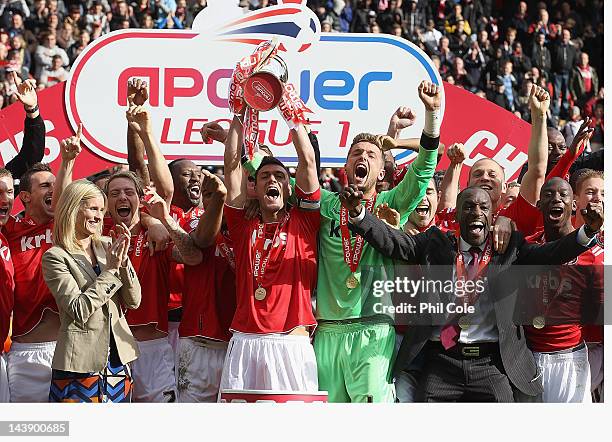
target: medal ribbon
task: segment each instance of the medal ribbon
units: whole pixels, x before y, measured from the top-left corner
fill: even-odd
[[[286,214],[283,220],[277,224],[269,249],[266,252],[264,248],[266,240],[265,235],[265,223],[258,223],[256,241],[254,247],[254,252],[253,275],[259,287],[263,286],[263,280],[265,271],[277,238],[280,231],[289,218],[289,213]]]
[[[364,239],[360,235],[356,235],[355,245],[351,248],[351,238],[348,226],[348,211],[343,205],[340,210],[340,224],[342,236],[343,254],[345,262],[349,267],[352,273],[355,273],[359,264],[363,248]],[[373,207],[374,207],[377,196],[376,194],[366,202],[365,209],[371,212]]]
[[[130,249],[128,252],[128,256],[131,262],[136,274],[139,275],[139,270],[141,266],[144,254],[146,253],[146,244],[145,239],[146,233],[142,228],[134,241],[134,245],[132,248],[130,243]]]
[[[259,112],[249,107],[244,101],[244,85],[247,79],[260,68],[261,64],[276,54],[278,50],[271,41],[264,41],[258,45],[252,54],[240,60],[236,65],[231,78],[228,95],[228,103],[230,112],[241,115],[244,110],[243,135],[245,147],[249,159],[253,159],[255,153],[258,149],[258,130]],[[300,123],[304,124],[308,121],[304,114],[312,111],[306,107],[293,85],[289,84],[283,84],[283,94],[279,106],[280,113],[291,128]]]
[[[477,281],[482,278],[481,277],[485,269],[488,265],[490,261],[492,253],[492,243],[490,235],[486,243],[485,248],[481,256],[475,276],[470,280]],[[460,250],[457,254],[455,265],[457,280],[467,280],[467,269],[464,260],[463,254]],[[470,293],[468,297],[469,304],[472,305],[477,300],[472,298],[472,293]]]

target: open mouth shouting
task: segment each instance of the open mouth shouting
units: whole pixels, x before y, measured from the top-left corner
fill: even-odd
[[[484,183],[479,186],[480,188],[488,192],[490,192],[494,189],[493,188],[490,184]]]
[[[421,217],[425,218],[429,215],[430,207],[429,203],[423,203],[421,204],[415,208],[415,212]]]
[[[564,214],[564,209],[562,205],[558,205],[550,208],[548,212],[548,218],[552,221],[558,221],[562,219]]]
[[[9,214],[9,207],[7,206],[3,206],[5,207],[0,207],[0,219],[1,219],[8,216]]]
[[[267,187],[265,195],[265,199],[270,203],[276,203],[280,200],[280,196],[281,196],[280,190],[277,186],[273,185],[271,185]]]
[[[189,186],[187,190],[188,190],[188,194],[189,198],[193,200],[197,200],[200,198],[201,190],[200,184],[196,183]]]
[[[473,221],[468,224],[468,229],[469,233],[473,236],[479,236],[483,233],[485,228],[485,224],[481,221]]]
[[[118,216],[124,219],[128,219],[131,213],[131,206],[127,203],[121,203],[116,206],[116,211]]]
[[[52,202],[52,195],[47,195],[43,200],[44,205],[45,205],[48,210],[51,210]]]
[[[354,178],[355,184],[359,187],[364,185],[368,176],[369,170],[368,164],[365,162],[361,162],[355,165],[354,174]]]

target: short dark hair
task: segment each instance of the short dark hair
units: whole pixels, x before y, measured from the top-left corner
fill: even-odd
[[[20,191],[32,192],[31,191],[32,184],[31,179],[34,174],[41,172],[47,172],[52,173],[51,169],[48,163],[43,163],[39,162],[34,164],[21,176],[19,184]]]
[[[273,165],[277,165],[283,168],[287,174],[288,177],[290,177],[290,174],[288,169],[281,161],[274,157],[269,156],[265,156],[262,160],[256,172],[255,173],[255,180],[257,180],[257,176],[260,171],[264,166]]]

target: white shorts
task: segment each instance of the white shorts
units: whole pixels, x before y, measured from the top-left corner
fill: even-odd
[[[176,381],[174,369],[174,354],[171,346],[167,338],[160,338],[147,341],[138,341],[140,356],[131,364],[132,368],[133,385],[133,402],[176,402],[177,398]]]
[[[179,402],[187,403],[202,402],[216,402],[219,392],[219,388],[228,344],[224,342],[205,342],[201,340],[189,338],[179,338],[179,356],[177,384]]]
[[[10,401],[10,397],[8,384],[8,380],[6,359],[4,354],[0,354],[0,403],[6,403]]]
[[[168,321],[168,340],[172,348],[174,355],[175,377],[178,380],[178,373],[177,369],[178,365],[179,349],[179,330],[180,322],[174,322]]]
[[[48,402],[50,389],[52,370],[51,366],[56,344],[55,340],[50,342],[34,343],[24,343],[12,342],[10,351],[6,354],[9,390],[10,394],[10,402],[33,402],[37,403]]]
[[[593,398],[594,402],[603,402],[604,378],[604,368],[603,364],[604,354],[604,348],[602,343],[594,343],[592,344],[588,344],[588,357],[591,373],[591,391],[593,394]]]
[[[221,383],[221,389],[244,390],[268,390],[302,392],[318,392],[317,364],[313,347],[308,336],[276,334],[258,335],[235,332],[230,341],[224,365]]]
[[[543,389],[542,402],[547,403],[591,403],[591,382],[589,365],[586,345],[584,348],[568,353],[543,353],[533,352],[536,362],[542,373]]]

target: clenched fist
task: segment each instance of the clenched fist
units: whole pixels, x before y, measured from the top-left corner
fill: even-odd
[[[441,106],[442,92],[442,88],[428,81],[422,81],[418,89],[419,97],[425,106],[427,111],[432,111],[439,110]]]

